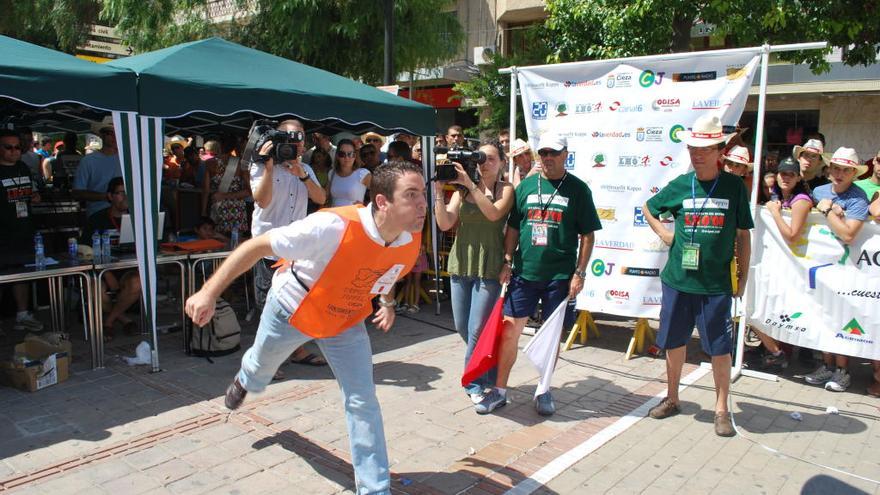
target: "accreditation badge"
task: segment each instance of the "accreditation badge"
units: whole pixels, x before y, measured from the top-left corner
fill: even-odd
[[[389,293],[394,286],[400,274],[406,266],[402,264],[395,264],[378,279],[371,288],[370,293],[374,295],[385,295]]]
[[[700,250],[700,243],[684,243],[683,248],[681,265],[684,270],[699,270]]]
[[[17,218],[24,218],[28,217],[28,213],[27,204],[25,201],[15,201],[16,210],[16,214]]]
[[[531,225],[531,240],[533,246],[547,246],[548,242],[548,227],[546,223],[537,223]]]

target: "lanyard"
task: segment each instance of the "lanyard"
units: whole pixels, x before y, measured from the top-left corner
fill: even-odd
[[[709,198],[711,197],[714,191],[720,177],[720,173],[719,173],[713,183],[706,197],[705,197],[702,205],[695,216],[691,231],[690,242],[693,243],[695,234],[700,218]],[[692,191],[692,204],[695,208],[696,202],[696,194],[695,190],[696,178],[696,173],[692,177],[691,187]]]
[[[546,211],[552,203],[561,186],[567,177],[568,173],[566,171],[563,177],[548,200],[546,205],[543,204],[543,196],[541,190],[541,186],[542,178],[539,174],[538,181],[538,190],[539,206],[541,206],[541,214],[540,218],[543,220]]]

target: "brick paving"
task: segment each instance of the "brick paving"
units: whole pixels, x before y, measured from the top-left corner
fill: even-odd
[[[746,378],[734,383],[734,414],[744,436],[723,440],[713,435],[710,408],[714,401],[710,373],[682,393],[683,414],[661,421],[643,419],[543,484],[529,482],[528,478],[598,434],[665,389],[663,362],[650,357],[622,360],[633,322],[596,315],[603,336],[562,354],[553,382],[558,414],[547,419],[535,414],[531,401],[538,375],[522,356],[511,375],[510,403],[496,414],[477,416],[459,385],[463,347],[446,308],[438,317],[427,307],[412,318],[400,318],[389,334],[370,330],[375,358],[375,378],[385,420],[394,494],[500,494],[517,487],[517,493],[670,493],[879,493],[879,486],[768,451],[760,443],[783,453],[876,479],[880,476],[880,401],[861,394],[869,373],[865,365],[854,368],[855,383],[849,393],[835,394],[802,384],[791,372],[775,383]],[[223,408],[221,395],[236,370],[241,353],[208,361],[183,355],[180,333],[161,336],[162,373],[151,374],[143,367],[129,368],[111,356],[107,369],[85,370],[85,356],[74,363],[74,375],[65,383],[31,394],[0,387],[0,424],[7,425],[0,441],[0,492],[41,494],[90,493],[134,494],[145,493],[291,493],[324,494],[352,493],[354,486],[340,395],[329,369],[285,364],[285,379],[272,384],[265,394],[249,396],[241,410],[231,414]],[[132,354],[137,338],[116,340],[107,354]],[[684,374],[697,369],[701,357],[695,345]],[[253,340],[254,323],[245,326],[244,345]],[[841,410],[837,416],[824,413],[829,404]],[[801,412],[802,421],[790,419],[793,411]]]

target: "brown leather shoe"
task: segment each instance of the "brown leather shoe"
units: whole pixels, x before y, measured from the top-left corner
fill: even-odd
[[[656,419],[662,419],[681,413],[678,404],[674,403],[667,397],[662,400],[658,405],[649,410],[649,417]]]
[[[716,435],[724,437],[730,437],[735,436],[736,433],[733,426],[729,412],[716,412],[714,419],[714,428]]]
[[[238,378],[236,377],[227,389],[225,396],[225,405],[228,409],[233,410],[239,408],[247,394],[247,392],[240,383]]]

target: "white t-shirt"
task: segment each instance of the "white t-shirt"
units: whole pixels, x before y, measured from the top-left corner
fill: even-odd
[[[342,177],[338,175],[333,170],[329,174],[331,204],[333,207],[340,206],[346,206],[363,202],[365,193],[367,189],[363,182],[364,178],[370,174],[369,170],[365,168],[357,168],[348,177]]]
[[[272,251],[276,256],[290,260],[295,260],[293,268],[300,280],[308,287],[312,287],[337,251],[344,232],[345,224],[344,219],[333,213],[320,211],[287,226],[273,229],[268,233]],[[271,286],[270,293],[274,293],[285,310],[294,313],[307,292],[292,274],[290,269],[276,271]],[[357,209],[363,227],[369,238],[381,246],[386,245],[379,233],[371,212],[371,206]],[[405,245],[413,241],[412,233],[404,231],[389,245],[393,247]]]
[[[268,206],[264,208],[255,203],[252,220],[251,231],[253,236],[259,235],[273,228],[285,226],[306,217],[308,202],[308,190],[305,182],[291,172],[285,167],[276,165],[273,169],[273,175],[272,200]],[[251,163],[249,170],[251,190],[255,191],[261,182],[265,171],[265,166]],[[303,163],[303,167],[313,182],[318,185],[318,180],[309,164]]]

